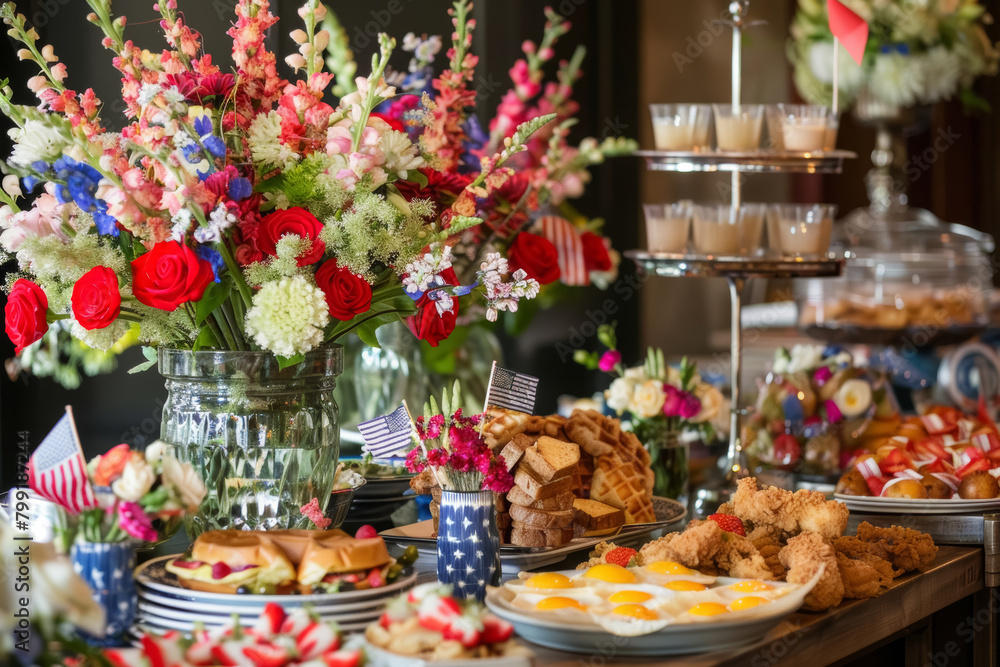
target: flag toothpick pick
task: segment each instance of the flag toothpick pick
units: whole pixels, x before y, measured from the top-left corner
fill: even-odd
[[[828,13],[829,27],[834,39],[833,62],[833,111],[838,112],[839,94],[839,47],[841,43],[860,67],[862,63],[869,35],[869,27],[866,21],[838,0],[828,0]]]
[[[57,504],[74,514],[78,514],[84,509],[98,505],[87,471],[86,463],[70,405],[65,407],[65,413],[37,447],[29,460],[28,467],[29,487],[40,496]]]
[[[365,441],[363,449],[378,458],[388,458],[398,454],[405,454],[412,443],[415,428],[404,402],[400,407],[388,414],[359,424],[359,429]]]
[[[538,378],[499,367],[494,360],[487,391],[484,409],[484,413],[492,406],[521,412],[529,415],[533,414],[538,382]]]

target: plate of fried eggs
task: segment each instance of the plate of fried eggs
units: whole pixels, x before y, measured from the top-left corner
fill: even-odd
[[[602,563],[583,570],[525,573],[489,591],[485,602],[492,612],[514,624],[518,635],[541,645],[574,652],[594,652],[611,641],[618,655],[657,655],[686,653],[729,648],[757,640],[787,615],[797,610],[822,574],[822,569],[806,584],[706,576],[672,561],[658,561],[639,568]]]

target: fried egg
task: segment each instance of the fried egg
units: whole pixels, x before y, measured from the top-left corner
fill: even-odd
[[[639,636],[659,631],[671,623],[672,616],[662,615],[657,611],[640,604],[624,604],[613,606],[608,613],[599,614],[591,612],[591,618],[604,629],[618,636]]]
[[[583,577],[589,579],[594,579],[605,582],[615,584],[629,584],[636,583],[637,579],[636,575],[628,569],[619,565],[604,563],[591,567],[584,572]]]
[[[745,596],[737,599],[730,603],[729,608],[732,612],[741,611],[757,607],[763,604],[767,604],[770,600],[757,596]]]

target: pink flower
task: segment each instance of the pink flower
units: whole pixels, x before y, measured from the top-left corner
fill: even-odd
[[[844,418],[839,408],[833,400],[825,400],[822,405],[822,407],[826,414],[827,421],[832,424],[838,423]]]
[[[664,388],[666,396],[662,410],[664,415],[668,417],[675,417],[680,415],[683,399],[681,391],[672,385],[665,383]]]
[[[407,454],[405,464],[408,471],[414,473],[421,473],[426,467],[426,465],[421,458],[422,454],[419,448],[417,448],[412,450]]]
[[[428,451],[427,458],[427,462],[434,467],[440,467],[446,465],[448,461],[448,453],[443,449],[438,448]]]
[[[679,415],[684,419],[691,419],[697,415],[701,410],[701,401],[693,394],[686,392],[680,392],[683,395]]]
[[[5,219],[0,216],[0,225],[5,229],[0,236],[0,245],[9,252],[16,252],[27,237],[42,237],[55,235],[64,242],[68,240],[61,230],[63,207],[49,191],[55,187],[51,184],[46,184],[46,191],[37,198],[32,208],[11,214]]]
[[[815,384],[819,387],[821,387],[832,378],[833,374],[830,368],[826,366],[822,366],[815,371],[813,378]]]
[[[622,354],[616,350],[607,350],[601,357],[599,361],[599,367],[602,372],[611,372],[622,361]]]
[[[151,521],[139,504],[132,502],[121,502],[118,507],[119,513],[119,525],[130,536],[138,540],[146,542],[155,542],[159,536],[153,527]]]
[[[300,508],[300,512],[305,516],[320,530],[325,529],[332,523],[331,519],[325,517],[319,506],[318,500],[315,496],[308,504],[304,505]]]

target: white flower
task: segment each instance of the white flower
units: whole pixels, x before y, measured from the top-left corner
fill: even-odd
[[[145,459],[150,465],[154,465],[162,460],[169,450],[169,445],[161,440],[157,440],[147,446],[144,452]]]
[[[823,346],[804,344],[797,344],[787,355],[781,354],[777,355],[772,369],[775,373],[788,374],[811,370],[818,367],[823,362]]]
[[[919,58],[896,53],[877,55],[871,77],[874,84],[872,91],[884,103],[892,106],[909,107],[917,102],[925,88],[923,77],[924,72]]]
[[[629,407],[629,411],[642,418],[651,418],[661,413],[666,397],[662,382],[658,380],[648,380],[635,388]]]
[[[87,330],[73,319],[71,329],[71,335],[95,350],[105,351],[109,350],[124,336],[129,332],[130,326],[127,322],[120,319],[116,319],[105,328]]]
[[[59,130],[42,121],[36,120],[27,120],[24,125],[24,129],[14,127],[7,133],[15,143],[8,162],[14,166],[26,167],[39,160],[49,163],[53,162],[60,157],[68,142]]]
[[[810,48],[808,55],[809,66],[816,79],[823,84],[832,85],[833,79],[833,43],[828,41],[817,41]],[[865,76],[864,71],[842,46],[838,54],[839,63],[839,87],[845,94],[852,95],[860,88],[864,81]]]
[[[432,244],[427,253],[411,262],[404,267],[402,283],[407,292],[414,294],[425,292],[433,285],[440,274],[447,269],[452,267],[452,247],[447,245]]]
[[[700,384],[695,388],[694,393],[701,403],[701,409],[697,415],[689,420],[694,423],[700,423],[712,421],[719,415],[724,399],[720,391],[714,386],[707,384]]]
[[[246,317],[246,330],[261,347],[278,355],[288,357],[307,352],[322,343],[324,338],[324,329],[330,318],[324,292],[301,275],[296,275],[265,283],[253,298],[253,305]]]
[[[385,160],[384,169],[389,172],[395,172],[400,178],[404,178],[409,170],[419,169],[424,164],[424,160],[415,144],[411,141],[406,133],[395,130],[389,130],[381,135],[380,147]]]
[[[248,132],[247,140],[253,161],[263,166],[290,169],[301,157],[281,142],[281,118],[274,110],[264,113],[260,113],[253,119]]]
[[[620,414],[625,411],[629,407],[634,391],[634,383],[625,378],[616,378],[605,393],[606,405]]]
[[[643,366],[637,366],[626,369],[624,375],[625,378],[637,383],[644,382],[649,379],[645,374],[645,370]]]
[[[188,508],[197,508],[206,494],[206,488],[200,476],[191,464],[187,462],[183,463],[173,457],[163,457],[163,473],[164,483],[173,488],[182,504]]]
[[[12,604],[21,598],[27,598],[32,622],[37,623],[57,617],[63,617],[76,626],[96,636],[103,636],[105,632],[105,613],[102,607],[94,601],[90,589],[75,571],[68,557],[56,555],[54,544],[33,542],[14,542],[14,532],[7,523],[0,519],[0,572],[15,573],[20,565],[15,554],[19,546],[26,545],[29,551],[30,571],[30,591],[17,584],[17,577],[9,576],[0,578],[0,649],[9,648],[8,642],[14,621]]]
[[[922,58],[924,89],[922,97],[922,101],[926,103],[933,103],[942,100],[950,100],[957,90],[962,72],[962,62],[958,55],[943,46],[938,46],[927,52]]]
[[[143,83],[138,94],[137,101],[141,106],[145,106],[151,103],[159,95],[162,90],[162,86],[158,84],[147,83]]]
[[[134,452],[132,457],[127,461],[119,479],[112,483],[112,492],[120,499],[129,502],[138,502],[152,487],[155,481],[155,474],[151,466],[147,464],[144,455]]]
[[[873,396],[871,387],[869,383],[860,379],[852,379],[844,382],[834,397],[834,402],[845,417],[850,418],[859,416],[865,413],[871,405]]]

